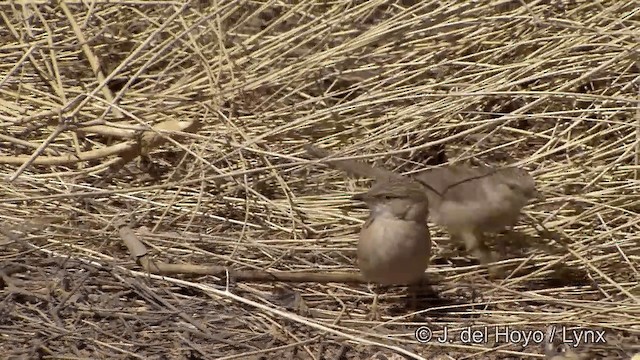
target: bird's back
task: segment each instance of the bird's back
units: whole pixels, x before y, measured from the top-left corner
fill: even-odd
[[[506,177],[512,177],[513,168],[472,167],[460,165],[426,170],[416,175],[416,179],[428,184],[433,190],[427,190],[429,202],[430,215],[433,221],[449,229],[464,228],[478,228],[483,231],[491,231],[500,230],[507,226],[511,226],[516,222],[521,209],[525,205],[527,200],[509,188],[504,181]]]

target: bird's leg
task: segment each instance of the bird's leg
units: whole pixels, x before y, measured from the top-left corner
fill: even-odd
[[[468,230],[457,233],[457,234],[463,241],[468,252],[479,260],[482,265],[486,267],[490,277],[500,277],[500,271],[497,267],[490,265],[494,257],[489,249],[483,241],[481,233]]]
[[[412,284],[408,284],[407,289],[407,294],[408,298],[405,303],[405,309],[412,313],[406,317],[407,320],[412,321],[418,321],[415,313],[418,309],[419,301],[418,296],[419,298],[420,284],[418,283],[414,283]]]
[[[408,297],[406,306],[412,313],[407,318],[407,320],[419,322],[430,321],[428,316],[422,311],[428,308],[435,303],[439,302],[442,300],[439,295],[435,292],[433,287],[425,281],[427,279],[423,278],[418,281],[408,286]]]
[[[378,299],[378,286],[374,284],[368,284],[367,286],[369,290],[369,291],[373,293],[373,299],[369,314],[367,316],[367,320],[374,321],[380,321],[381,317],[378,311],[378,305],[377,307]]]
[[[416,283],[417,284],[411,284],[407,287],[407,291],[409,296],[409,306],[410,310],[414,310],[418,308],[418,300],[420,284]]]

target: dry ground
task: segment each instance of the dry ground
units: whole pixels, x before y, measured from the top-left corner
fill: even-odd
[[[504,327],[522,331],[545,331],[548,325],[605,332],[606,343],[581,345],[576,350],[595,359],[628,359],[637,349],[640,332],[640,216],[640,131],[639,78],[640,8],[632,1],[451,1],[447,2],[255,1],[95,1],[14,1],[1,4],[0,49],[0,347],[7,358],[114,358],[189,359],[240,358],[358,359],[402,356],[427,359],[543,358],[541,345],[489,341],[421,344],[414,339],[415,330],[426,325],[440,337],[445,327],[456,336],[465,328]],[[532,204],[514,232],[494,236],[493,243],[503,256],[507,279],[487,280],[483,269],[434,225],[434,255],[429,274],[438,281],[415,314],[406,309],[404,288],[381,289],[381,322],[366,321],[373,294],[365,284],[239,280],[237,271],[354,271],[355,240],[367,211],[348,197],[370,185],[366,179],[354,180],[305,158],[301,146],[310,142],[403,172],[475,159],[491,164],[519,164],[531,170],[547,200]],[[170,264],[227,266],[231,275],[151,275],[133,259],[118,230],[124,225],[131,228],[153,260]]]

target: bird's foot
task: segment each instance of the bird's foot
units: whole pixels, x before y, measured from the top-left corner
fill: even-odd
[[[369,321],[381,321],[381,316],[378,310],[378,295],[374,294],[373,300],[371,306],[370,311],[366,318]]]
[[[379,322],[383,319],[382,318],[380,314],[377,310],[372,309],[366,317],[367,322],[368,321]]]

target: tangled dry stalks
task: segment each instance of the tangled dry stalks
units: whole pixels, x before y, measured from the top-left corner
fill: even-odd
[[[0,4],[0,230],[0,347],[9,357],[44,358],[378,358],[400,354],[415,359],[488,358],[544,358],[543,345],[495,341],[492,328],[545,332],[548,324],[606,332],[606,343],[581,345],[575,350],[596,358],[630,358],[640,342],[640,192],[640,9],[630,1],[329,1],[266,2],[250,1],[95,1],[11,1]],[[404,173],[439,164],[472,161],[526,166],[534,175],[547,200],[527,208],[528,220],[494,240],[509,278],[486,281],[482,268],[433,226],[434,255],[427,275],[440,279],[420,310],[411,314],[404,306],[403,289],[389,288],[380,299],[381,323],[364,320],[373,295],[365,284],[237,280],[224,274],[191,276],[153,274],[138,265],[119,235],[123,225],[130,227],[154,262],[170,264],[212,265],[238,272],[354,272],[355,239],[367,212],[351,203],[350,195],[369,186],[366,180],[353,180],[305,159],[303,146],[309,142]],[[419,343],[413,335],[420,326],[428,326],[438,338],[447,330],[456,341]],[[456,336],[469,327],[490,332],[488,340],[465,344]]]

